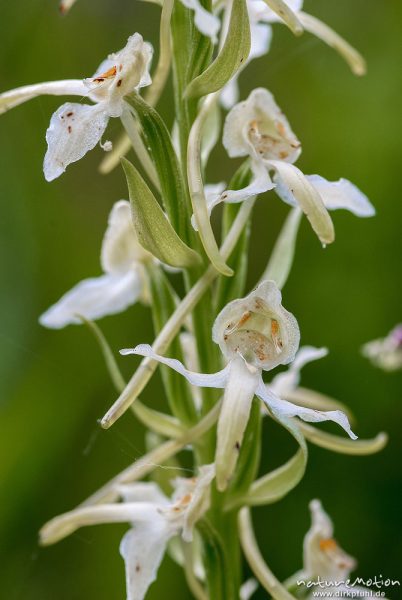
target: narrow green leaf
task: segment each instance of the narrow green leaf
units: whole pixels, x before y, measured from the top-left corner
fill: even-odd
[[[133,165],[126,159],[122,157],[122,164],[127,180],[132,211],[133,222],[140,244],[162,262],[174,267],[181,268],[192,267],[200,261],[200,257],[181,240],[164,214],[160,206],[147,185]]]
[[[185,93],[187,97],[200,97],[219,90],[232,78],[249,56],[251,44],[250,26],[246,0],[235,0],[232,5],[231,16],[227,35],[223,47],[214,61],[203,73],[191,81],[187,88]]]
[[[293,263],[297,236],[303,212],[296,206],[289,213],[283,225],[275,244],[268,263],[263,274],[259,281],[268,280],[272,280],[276,282],[279,289],[282,289],[287,280]]]
[[[306,463],[306,458],[303,451],[300,448],[293,457],[283,465],[254,482],[247,495],[247,504],[255,506],[268,504],[276,502],[280,500],[296,486],[301,480],[304,474]]]
[[[188,243],[192,231],[190,220],[191,213],[190,206],[190,200],[187,196],[182,173],[172,142],[168,129],[157,111],[137,94],[133,93],[126,97],[126,101],[135,112],[141,126],[142,134],[158,175],[161,191],[161,195],[163,206],[173,227],[180,237]]]
[[[227,262],[228,266],[234,271],[235,275],[231,278],[221,278],[218,282],[215,301],[215,306],[217,314],[229,302],[244,295],[247,275],[248,263],[248,253],[251,228],[251,219],[249,219],[230,258]],[[242,205],[238,204],[225,203],[223,210],[222,228],[221,239],[225,239]],[[250,172],[248,160],[241,165],[232,178],[229,184],[229,189],[237,190],[243,188],[249,183],[250,177]]]

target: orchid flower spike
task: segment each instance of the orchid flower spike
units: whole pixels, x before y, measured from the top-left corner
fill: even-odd
[[[131,211],[129,202],[122,200],[115,203],[110,213],[107,228],[103,239],[101,251],[101,264],[104,274],[99,277],[82,280],[44,313],[39,320],[43,326],[56,329],[62,328],[69,324],[77,324],[82,323],[81,316],[93,320],[121,312],[140,299],[146,302],[148,295],[148,288],[145,267],[146,263],[154,260],[151,254],[141,247],[137,240],[131,219]]]
[[[232,203],[240,202],[246,199],[274,188],[280,198],[292,206],[299,206],[306,215],[322,243],[326,244],[334,241],[334,231],[331,219],[327,211],[342,208],[362,217],[372,216],[375,212],[367,197],[350,182],[344,179],[332,183],[317,175],[305,176],[294,164],[301,152],[301,144],[293,132],[288,121],[276,103],[271,93],[263,88],[256,88],[247,99],[234,106],[226,118],[223,136],[223,143],[230,157],[249,157],[252,174],[251,184],[240,190],[227,190],[222,193],[219,200],[215,200],[214,205],[222,201]],[[273,170],[274,176],[272,180],[270,174]]]
[[[387,372],[396,371],[402,369],[402,324],[399,324],[394,327],[386,337],[374,340],[365,344],[362,348],[362,354],[372,362],[372,364]]]
[[[107,126],[110,117],[121,117],[125,108],[124,97],[128,94],[151,83],[149,69],[153,51],[152,46],[144,41],[140,34],[136,33],[129,38],[125,47],[102,62],[93,77],[82,80],[69,80],[41,83],[22,87],[0,94],[0,114],[28,100],[41,95],[77,95],[81,97],[87,97],[95,103],[93,105],[68,102],[59,107],[52,117],[46,133],[48,148],[44,161],[44,174],[47,181],[51,181],[60,176],[69,164],[79,160],[101,140]]]
[[[217,445],[215,459],[217,486],[221,491],[226,488],[234,472],[245,429],[247,424],[254,395],[259,396],[273,416],[299,417],[307,421],[333,420],[344,428],[352,438],[356,437],[351,430],[346,416],[340,411],[323,412],[297,406],[278,397],[275,392],[265,385],[262,378],[262,371],[269,371],[281,364],[288,364],[292,362],[298,349],[300,336],[298,324],[294,316],[281,305],[281,294],[274,281],[264,281],[257,288],[244,298],[232,301],[220,312],[215,321],[212,334],[213,340],[218,344],[227,362],[225,369],[213,374],[201,374],[187,370],[180,361],[163,357],[155,353],[149,345],[142,344],[132,349],[121,350],[122,355],[135,354],[149,357],[172,368],[182,375],[193,385],[201,387],[211,387],[225,390],[217,428]]]
[[[112,504],[104,504],[79,508],[54,518],[43,527],[40,533],[41,544],[46,545],[55,543],[83,526],[108,523],[129,522],[134,526],[124,535],[120,545],[120,552],[125,562],[126,572],[127,600],[143,600],[150,586],[157,576],[157,571],[166,551],[169,540],[175,536],[181,536],[186,541],[192,540],[194,526],[209,508],[210,487],[214,476],[214,465],[205,465],[199,468],[199,476],[187,479],[181,478],[173,481],[174,493],[169,500],[155,483],[138,483],[119,486],[118,490],[123,502]]]

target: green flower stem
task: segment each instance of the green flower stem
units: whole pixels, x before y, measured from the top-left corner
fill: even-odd
[[[179,331],[188,314],[192,311],[219,273],[211,265],[183,299],[160,332],[153,345],[154,352],[164,354],[172,341]],[[101,426],[106,429],[113,425],[116,420],[125,413],[145,387],[152,376],[157,366],[158,362],[150,358],[145,358],[128,383],[124,391],[105,415],[101,421]],[[254,204],[254,199],[251,198],[243,203],[241,208],[221,249],[222,256],[226,259],[230,256],[248,220]]]
[[[295,597],[290,594],[274,575],[265,562],[258,547],[253,528],[250,510],[244,507],[239,513],[238,521],[240,538],[243,551],[254,574],[266,591],[276,600],[295,600]]]

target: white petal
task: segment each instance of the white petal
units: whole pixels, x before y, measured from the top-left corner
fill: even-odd
[[[258,583],[256,579],[252,578],[250,578],[243,583],[240,588],[239,593],[240,600],[249,600],[254,594],[257,591],[258,587]]]
[[[311,175],[306,177],[319,193],[327,209],[332,210],[341,209],[345,209],[360,217],[369,217],[375,215],[375,210],[366,195],[361,192],[353,183],[346,179],[342,178],[337,181],[333,182],[328,181],[324,178],[318,175]]]
[[[278,397],[275,393],[262,383],[261,383],[255,393],[266,403],[268,407],[272,407],[276,412],[289,417],[294,417],[296,416],[307,422],[314,422],[333,421],[342,427],[352,439],[357,439],[357,437],[352,431],[347,416],[342,412],[338,410],[334,411],[319,411],[295,405]]]
[[[123,349],[119,351],[123,355],[136,354],[142,356],[151,358],[170,367],[182,375],[192,384],[200,387],[223,388],[225,387],[229,373],[229,365],[219,372],[211,374],[205,374],[188,371],[179,360],[166,358],[155,353],[150,345],[146,344],[141,344],[131,349]]]
[[[108,225],[103,239],[101,253],[101,264],[104,271],[108,273],[122,273],[126,272],[137,262],[143,262],[151,257],[150,253],[141,247],[137,239],[135,231],[132,223],[130,203],[124,200],[115,203],[110,213],[108,220]]]
[[[89,91],[82,80],[65,80],[63,81],[46,82],[24,86],[0,94],[0,114],[1,114],[14,107],[31,99],[41,95],[76,95],[82,97],[86,97]]]
[[[135,302],[138,298],[142,290],[142,280],[139,276],[137,271],[133,270],[121,275],[104,275],[100,277],[83,280],[63,296],[57,303],[52,306],[40,317],[39,321],[44,327],[58,329],[70,324],[80,324],[79,314],[89,319],[95,320],[107,315],[119,313]]]
[[[274,393],[280,396],[283,394],[289,393],[297,387],[300,381],[300,372],[303,367],[310,362],[317,360],[324,357],[328,354],[328,348],[317,348],[310,346],[305,346],[300,348],[296,355],[294,360],[286,372],[277,374],[272,381],[270,386]]]
[[[220,20],[214,15],[206,10],[201,4],[199,0],[180,0],[184,6],[194,11],[194,22],[198,30],[204,35],[210,37],[213,42],[215,43],[217,39],[217,34],[220,28]]]
[[[260,372],[253,367],[249,368],[243,359],[239,357],[230,362],[230,370],[217,427],[217,445],[215,458],[217,486],[220,491],[225,490],[232,476],[235,469],[248,420],[255,391],[261,377]]]
[[[157,518],[154,523],[141,524],[136,526],[125,534],[120,545],[120,552],[125,562],[127,596],[127,600],[143,600],[150,586],[157,576],[157,572],[166,550],[167,542],[173,533],[164,527],[164,522]]]
[[[303,173],[296,166],[281,161],[271,160],[266,161],[268,165],[276,170],[276,174],[274,178],[275,183],[277,184],[275,190],[281,199],[290,204],[295,206],[295,200],[306,215],[313,229],[316,233],[323,245],[333,242],[335,237],[333,224],[322,199],[320,195],[316,189]]]
[[[231,109],[238,100],[240,95],[238,81],[238,74],[235,74],[229,81],[222,89],[220,95],[220,102],[223,108],[227,110]]]
[[[268,25],[260,23],[251,24],[251,49],[249,54],[248,61],[263,56],[268,53],[271,44],[272,36],[272,28]]]
[[[114,504],[103,504],[95,506],[81,507],[67,513],[57,516],[43,526],[40,532],[40,539],[42,544],[47,545],[55,543],[76,531],[79,527],[108,523],[119,523],[135,521],[141,523],[152,523],[160,518],[160,514],[156,506],[147,502],[138,502],[134,503]]]
[[[282,19],[270,8],[268,6],[264,0],[249,0],[248,4],[249,8],[250,16],[250,20],[257,21],[262,21],[268,23],[283,23]],[[303,5],[303,0],[285,0],[287,5],[293,12],[297,12],[301,10]]]
[[[155,482],[137,482],[130,484],[122,484],[117,486],[117,491],[124,502],[132,503],[135,502],[147,502],[162,506],[169,503],[169,499],[165,496],[159,487]]]
[[[99,142],[106,128],[109,118],[103,103],[91,106],[85,104],[65,103],[53,114],[45,136],[49,147],[44,160],[44,173],[47,181],[51,181],[60,176],[69,164],[80,159]]]
[[[220,199],[221,202],[236,203],[241,202],[249,198],[273,189],[275,185],[272,181],[268,171],[264,164],[260,161],[256,160],[251,161],[252,178],[251,182],[246,187],[239,190],[227,190],[221,194]],[[219,203],[215,201],[215,205]]]

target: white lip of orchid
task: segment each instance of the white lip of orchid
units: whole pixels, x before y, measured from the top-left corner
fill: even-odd
[[[82,322],[80,316],[94,320],[110,314],[121,312],[140,298],[145,301],[147,297],[147,286],[144,268],[144,263],[154,260],[152,256],[140,246],[136,238],[135,232],[132,226],[130,205],[125,199],[115,203],[109,216],[108,224],[102,244],[101,255],[101,263],[104,273],[100,277],[83,280],[75,286],[41,316],[39,320],[43,326],[58,329],[70,324],[78,324]]]
[[[217,317],[213,329],[213,340],[218,343],[224,356],[230,360],[239,355],[250,365],[258,369],[269,370],[281,364],[287,364],[293,360],[299,344],[300,335],[297,322],[293,315],[284,309],[281,304],[281,295],[275,283],[271,281],[266,281],[261,284],[245,298],[233,301],[226,306]]]
[[[356,566],[356,560],[341,549],[333,537],[333,523],[323,508],[320,500],[313,500],[309,506],[311,512],[312,524],[304,539],[304,569],[309,577],[320,577],[327,580],[344,580]]]

